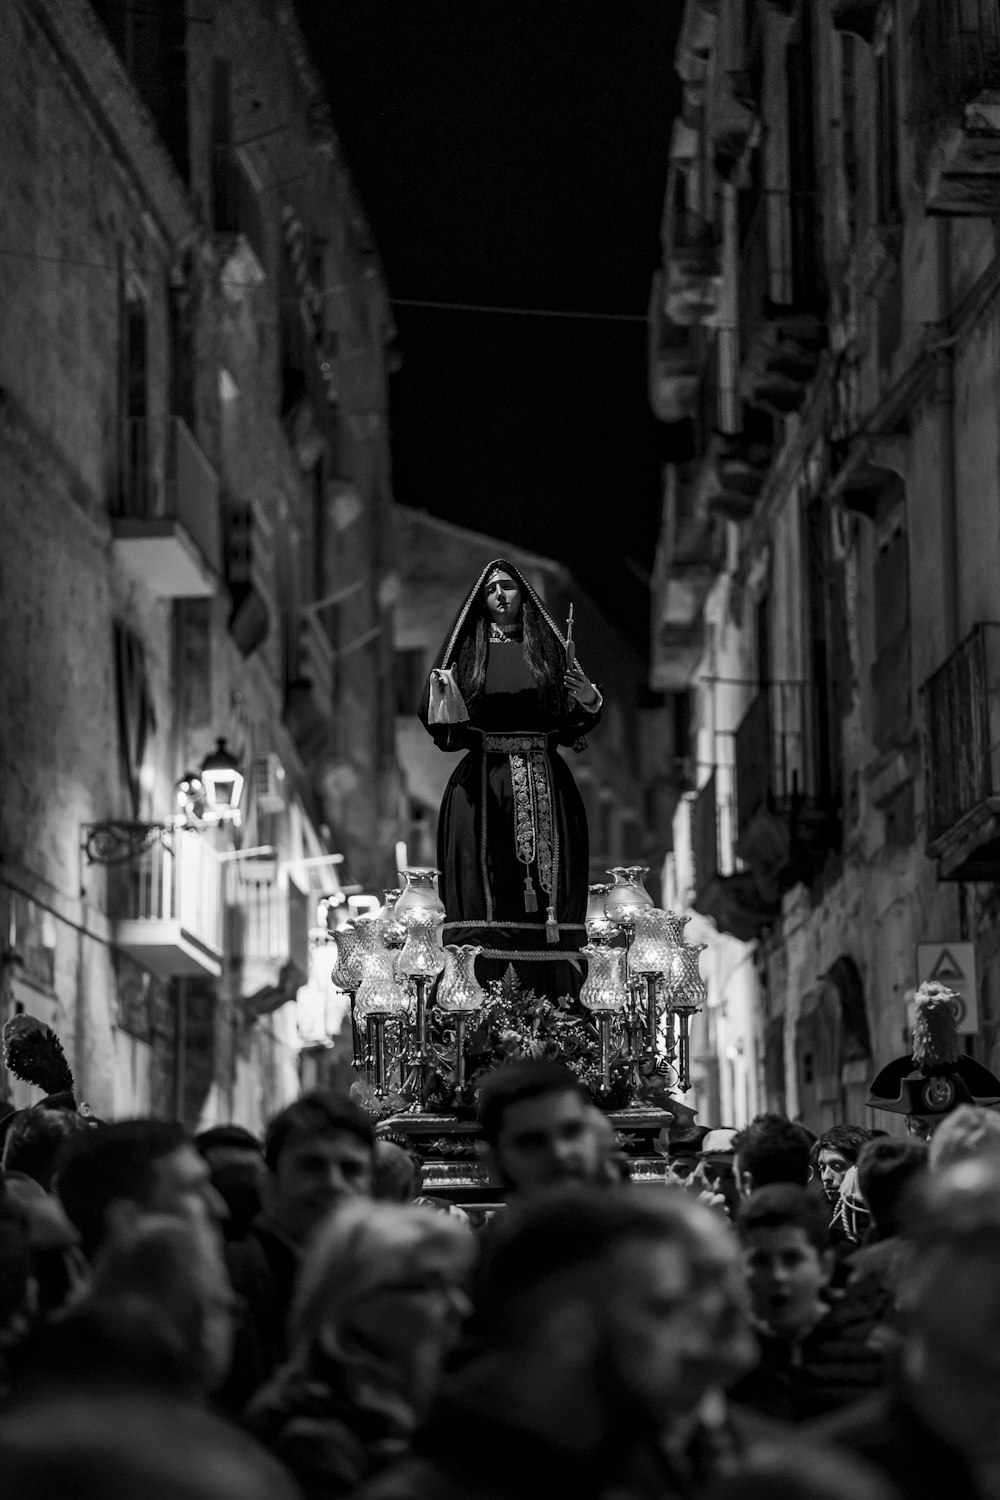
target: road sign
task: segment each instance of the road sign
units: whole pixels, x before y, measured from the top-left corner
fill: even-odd
[[[954,1003],[958,1033],[965,1035],[975,1034],[979,1029],[978,996],[975,949],[974,942],[952,942],[948,943],[920,943],[916,945],[916,966],[918,986],[926,981],[936,981],[955,991],[958,998]]]

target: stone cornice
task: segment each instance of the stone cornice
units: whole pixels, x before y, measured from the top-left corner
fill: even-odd
[[[108,36],[87,0],[21,0],[25,10],[41,28],[66,72],[75,83],[89,111],[96,129],[103,135],[167,243],[174,248],[196,237],[199,226],[184,184],[159,136],[154,120],[132,84]]]

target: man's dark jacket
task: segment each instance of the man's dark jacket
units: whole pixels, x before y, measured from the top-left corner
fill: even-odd
[[[809,1435],[826,1446],[840,1447],[870,1464],[888,1480],[902,1500],[943,1500],[943,1496],[963,1500],[988,1500],[963,1456],[928,1427],[911,1405],[901,1384],[895,1382],[890,1389],[810,1426]]]
[[[258,1217],[245,1239],[225,1246],[229,1275],[240,1306],[234,1337],[233,1354],[229,1376],[215,1399],[219,1407],[232,1416],[239,1416],[251,1398],[287,1355],[287,1325],[300,1257],[293,1245]]]

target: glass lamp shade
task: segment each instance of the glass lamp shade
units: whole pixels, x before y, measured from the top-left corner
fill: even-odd
[[[672,1009],[687,1012],[701,1009],[707,999],[707,987],[700,973],[700,955],[706,948],[706,944],[690,945],[682,943],[675,949],[674,964],[668,984],[668,1003]]]
[[[436,912],[435,924],[442,924],[445,919],[445,907],[438,894],[436,883],[440,871],[430,868],[413,868],[402,872],[406,882],[405,887],[395,903],[394,916],[408,926],[410,913],[421,909]]]
[[[638,910],[635,914],[631,941],[628,953],[628,966],[631,973],[641,975],[672,975],[677,946],[681,939],[681,932],[672,913],[652,906]]]
[[[358,1018],[398,1015],[406,1011],[408,1004],[408,995],[398,981],[394,965],[394,954],[383,948],[376,951],[365,953],[362,960],[362,980],[356,996],[355,1011]]]
[[[601,884],[588,886],[588,901],[585,920],[586,931],[589,941],[598,943],[610,941],[618,933],[618,926],[607,916],[605,908],[606,898],[611,889],[611,885]]]
[[[627,997],[624,966],[625,949],[587,944],[581,951],[588,961],[588,973],[580,993],[580,1001],[591,1010],[603,1012],[622,1011]]]
[[[219,738],[214,751],[208,755],[202,764],[200,773],[208,805],[218,813],[224,815],[238,810],[245,779],[238,760],[228,749],[226,739]]]
[[[395,905],[401,894],[401,889],[391,889],[381,892],[382,907],[377,916],[377,920],[384,946],[391,949],[400,949],[405,941],[406,932],[405,925],[395,917]]]
[[[436,1003],[441,1012],[471,1014],[479,1011],[484,1005],[486,997],[475,976],[475,959],[482,951],[482,945],[447,945],[444,949],[444,972],[436,995]]]
[[[638,911],[654,906],[652,898],[645,889],[642,878],[648,871],[648,867],[643,866],[613,867],[607,872],[613,877],[614,883],[609,890],[605,902],[605,914],[618,927],[630,927]]]
[[[357,931],[351,926],[346,926],[332,933],[337,949],[337,962],[332,974],[332,981],[339,989],[350,992],[356,991],[361,983],[363,950],[361,938]]]
[[[397,972],[410,978],[434,978],[445,966],[445,952],[440,941],[439,923],[436,919],[431,922],[425,916],[423,920],[411,920],[407,925],[406,941],[396,957]]]

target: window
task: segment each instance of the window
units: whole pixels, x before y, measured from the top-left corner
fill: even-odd
[[[876,222],[882,226],[896,225],[901,221],[899,186],[898,101],[895,37],[890,34],[883,49],[875,59],[876,115],[874,125]]]
[[[875,517],[875,555],[873,563],[874,659],[871,675],[873,739],[880,752],[909,735],[911,717],[910,688],[908,554],[905,521],[905,507],[902,481],[895,479],[881,498]]]

